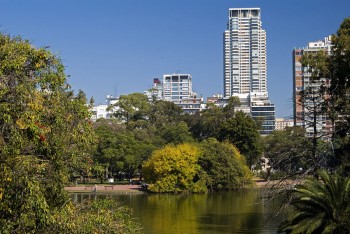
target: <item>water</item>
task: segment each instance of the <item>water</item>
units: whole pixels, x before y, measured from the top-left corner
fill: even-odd
[[[112,196],[124,205],[128,206],[133,209],[135,219],[141,223],[144,234],[206,234],[251,233],[276,233],[277,227],[282,218],[281,215],[276,216],[279,205],[277,201],[264,201],[262,192],[258,190],[241,191],[201,194],[183,195],[161,194],[118,195],[96,194],[101,198],[108,196]],[[87,198],[89,194],[71,194],[79,200]]]

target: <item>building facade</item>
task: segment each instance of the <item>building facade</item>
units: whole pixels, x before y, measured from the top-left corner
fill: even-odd
[[[161,100],[168,101],[172,102],[183,109],[184,113],[193,114],[204,109],[205,107],[202,97],[198,97],[196,93],[192,89],[192,78],[190,74],[182,74],[175,73],[171,74],[164,74],[161,82],[158,78],[153,78],[153,87],[143,93],[148,97],[149,101],[156,100]]]
[[[167,74],[163,75],[163,97],[165,101],[175,102],[179,102],[185,99],[188,99],[195,96],[195,95],[192,90],[192,78],[190,74],[179,74],[173,73],[175,74]]]
[[[288,127],[293,127],[294,125],[294,121],[293,119],[277,118],[276,117],[275,124],[275,130],[281,131],[287,128]]]
[[[327,85],[327,78],[321,78],[316,81],[311,78],[311,74],[307,67],[302,67],[301,60],[305,54],[316,54],[319,50],[323,51],[330,56],[331,50],[331,37],[329,36],[321,40],[313,42],[309,42],[306,47],[302,48],[294,49],[292,54],[293,58],[293,117],[295,126],[303,126],[305,129],[308,136],[312,136],[316,128],[318,138],[319,137],[328,138],[326,137],[332,132],[332,125],[330,119],[325,114],[321,114],[320,105],[324,97],[319,96],[321,86]],[[301,91],[310,93],[302,99]],[[316,119],[315,127],[313,126]]]
[[[118,110],[118,107],[114,107],[111,109],[107,109],[112,105],[113,105],[118,102],[119,98],[111,95],[107,95],[106,100],[106,104],[102,104],[94,106],[91,111],[91,119],[94,121],[101,118],[105,119],[109,119],[113,118],[113,115],[116,110]]]
[[[240,98],[244,110],[248,109],[251,116],[260,122],[262,127],[260,131],[262,135],[266,135],[272,132],[275,128],[275,107],[268,98],[267,85],[266,43],[266,33],[262,26],[260,8],[229,8],[229,18],[227,28],[224,33],[224,98],[228,98],[232,96],[236,96]]]
[[[267,92],[266,41],[266,32],[262,29],[262,25],[259,8],[229,8],[229,20],[227,25],[227,29],[224,33],[224,97],[233,96],[238,93],[244,93],[249,94],[253,92],[263,93]]]

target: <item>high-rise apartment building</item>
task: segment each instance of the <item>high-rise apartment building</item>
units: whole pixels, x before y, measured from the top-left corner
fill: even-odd
[[[236,96],[240,98],[242,104],[242,108],[248,111],[254,119],[259,119],[259,122],[262,122],[261,134],[265,135],[271,133],[275,128],[275,106],[270,101],[268,97],[267,86],[266,44],[266,31],[262,29],[261,14],[260,8],[229,8],[229,18],[227,28],[224,33],[224,98],[228,98],[232,96]]]
[[[192,85],[192,78],[190,74],[167,74],[163,75],[163,94],[164,100],[174,102],[179,102],[184,99],[187,99],[193,96]]]
[[[224,34],[224,96],[233,96],[238,93],[242,94],[244,93],[248,94],[253,92],[258,93],[267,93],[266,70],[267,70],[266,61],[266,32],[262,29],[262,25],[259,8],[231,8],[229,11],[229,21],[227,25],[227,29]]]
[[[318,79],[317,81],[311,79],[311,73],[309,72],[307,67],[303,68],[301,62],[302,57],[307,54],[316,54],[319,50],[323,51],[330,56],[331,50],[331,37],[329,36],[321,40],[313,42],[309,42],[306,47],[293,50],[293,110],[294,126],[301,126],[305,127],[308,136],[312,136],[314,133],[314,123],[316,119],[316,130],[319,137],[327,138],[331,131],[332,127],[331,121],[329,119],[326,115],[317,110],[321,108],[320,103],[324,100],[320,99],[316,99],[316,95],[319,96],[321,85],[327,85],[327,81],[326,77]],[[313,93],[311,97],[307,97],[302,100],[301,99],[300,91],[308,91]]]

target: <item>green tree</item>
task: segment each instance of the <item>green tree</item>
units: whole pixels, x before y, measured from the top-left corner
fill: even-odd
[[[338,160],[338,164],[347,169],[344,171],[349,174],[350,172],[350,137],[349,139],[350,131],[350,103],[349,105],[350,90],[350,17],[343,20],[336,34],[332,35],[332,55],[330,56],[328,65],[330,73],[330,88],[329,93],[331,94],[330,105],[331,113],[335,128],[333,140],[335,151],[335,155]]]
[[[219,142],[213,138],[209,138],[209,139],[202,141],[200,145],[201,145],[202,153],[199,159],[199,164],[206,173],[207,177],[206,179],[207,187],[211,190],[231,189],[235,189],[245,187],[252,185],[252,175],[249,169],[246,164],[245,159],[233,145],[227,142]]]
[[[261,156],[262,150],[261,140],[260,135],[258,131],[258,127],[255,121],[249,116],[241,111],[237,111],[233,117],[224,122],[221,126],[219,134],[219,140],[223,141],[227,140],[237,147],[239,150],[245,157],[249,167],[257,163]]]
[[[228,101],[227,105],[223,108],[224,114],[225,112],[226,119],[228,119],[234,116],[236,109],[236,107],[239,107],[241,105],[239,97],[235,96],[231,96]]]
[[[132,177],[135,171],[139,169],[143,161],[148,158],[156,147],[152,141],[153,139],[146,129],[135,127],[135,123],[140,123],[140,121],[133,122],[126,125],[114,120],[98,120],[95,125],[96,133],[98,137],[98,144],[94,156],[95,164],[107,165],[109,171],[108,176],[112,177],[120,173],[126,173],[128,177]],[[134,125],[131,128],[130,125]]]
[[[68,226],[73,223],[61,223],[64,213],[74,207],[64,189],[73,173],[90,170],[92,166],[90,155],[95,139],[90,118],[90,112],[86,102],[85,94],[81,91],[76,96],[70,89],[67,83],[63,65],[59,59],[44,48],[35,48],[27,41],[23,40],[19,37],[12,38],[8,35],[0,34],[0,192],[0,225],[2,233],[44,233],[54,226]],[[91,214],[90,219],[99,218],[98,214]],[[113,219],[114,224],[118,224],[119,220]]]
[[[322,171],[317,174],[320,179],[312,177],[306,179],[305,183],[296,186],[295,190],[292,190],[292,198],[290,203],[293,209],[286,220],[281,225],[279,229],[281,231],[289,233],[336,233],[350,233],[350,177],[346,178],[338,174],[332,175],[324,171]]]
[[[177,123],[181,121],[181,117],[183,113],[183,110],[178,106],[172,102],[160,100],[156,100],[151,103],[151,106],[150,121],[155,127],[159,128],[170,123]]]
[[[169,124],[162,127],[157,131],[157,134],[165,141],[165,145],[170,143],[174,144],[178,144],[186,142],[193,142],[193,138],[186,123],[181,121],[181,122],[173,124]]]
[[[143,165],[142,169],[145,180],[149,183],[149,190],[156,192],[184,192],[182,191],[198,192],[205,191],[205,181],[201,180],[200,173],[200,167],[198,164],[198,160],[200,152],[198,148],[194,144],[184,143],[176,146],[172,145],[168,145],[161,149],[154,151],[151,156]]]
[[[118,100],[115,104],[109,107],[109,109],[114,109],[114,115],[119,119],[128,122],[132,120],[134,121],[139,120],[146,120],[149,118],[150,112],[150,104],[148,100],[147,96],[141,93],[133,93],[131,94],[125,95],[121,95]]]
[[[193,134],[195,138],[200,140],[205,139],[210,137],[214,137],[217,138],[222,124],[225,120],[225,114],[222,108],[218,107],[214,105],[207,105],[207,109],[203,110],[202,112],[198,112],[194,115],[188,116],[187,122],[190,128],[190,130]]]
[[[285,172],[289,175],[292,175],[302,173],[306,170],[310,169],[311,162],[312,157],[311,148],[311,143],[305,135],[305,129],[301,127],[288,127],[282,131],[274,131],[264,139],[264,157],[269,158],[269,164],[272,169],[280,171]],[[270,175],[270,170],[268,170],[267,177],[268,179]],[[302,171],[299,171],[301,167]]]

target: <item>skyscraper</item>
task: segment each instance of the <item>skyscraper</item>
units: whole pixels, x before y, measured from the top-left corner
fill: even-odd
[[[263,93],[267,93],[266,70],[266,32],[262,28],[259,8],[231,8],[229,11],[229,20],[224,35],[224,97],[233,96],[236,94]]]
[[[262,28],[261,15],[260,8],[229,8],[229,18],[227,28],[224,33],[224,98],[228,98],[232,96],[236,96],[240,98],[242,106],[242,110],[249,113],[254,119],[258,119],[262,124],[260,133],[264,135],[271,133],[274,129],[275,123],[275,106],[270,101],[268,97],[267,86],[266,44],[266,32]]]

